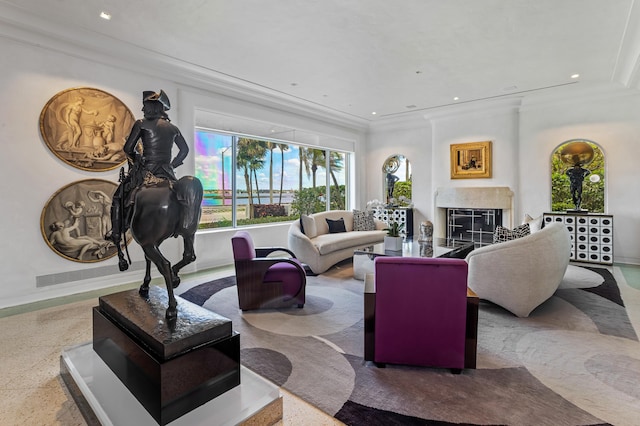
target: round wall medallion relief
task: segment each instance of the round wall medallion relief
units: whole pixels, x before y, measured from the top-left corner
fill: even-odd
[[[64,162],[76,168],[92,171],[101,171],[115,169],[126,160],[123,149],[127,137],[135,121],[133,114],[119,99],[104,91],[92,88],[74,88],[59,92],[48,101],[40,115],[40,130],[43,138],[49,149]]]
[[[88,179],[72,183],[58,190],[47,202],[41,214],[41,230],[43,237],[50,248],[59,255],[67,259],[78,262],[97,262],[110,258],[117,254],[116,247],[111,241],[104,238],[105,234],[111,230],[111,218],[110,213],[113,194],[118,186],[115,182],[99,179]],[[130,241],[129,235],[126,241]]]

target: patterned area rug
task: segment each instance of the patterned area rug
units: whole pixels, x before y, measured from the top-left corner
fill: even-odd
[[[570,282],[526,318],[517,318],[505,310],[488,302],[480,303],[478,335],[478,368],[455,375],[444,369],[388,365],[383,370],[363,361],[363,282],[352,279],[351,265],[346,262],[319,276],[308,277],[307,302],[303,308],[243,312],[239,310],[234,276],[197,286],[183,293],[182,297],[232,319],[235,330],[241,334],[241,363],[348,425],[445,425],[454,424],[487,425],[565,425],[636,424],[640,405],[640,343],[623,304],[616,281],[607,269],[594,268],[604,282],[596,287],[584,289]]]

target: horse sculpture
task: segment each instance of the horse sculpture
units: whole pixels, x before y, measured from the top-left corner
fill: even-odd
[[[177,317],[177,303],[173,291],[180,283],[178,272],[186,265],[196,260],[194,246],[195,234],[200,220],[203,189],[201,182],[193,176],[185,176],[175,182],[160,179],[156,181],[146,182],[136,190],[133,212],[128,225],[133,238],[144,251],[146,263],[146,270],[143,282],[139,289],[139,294],[144,297],[148,297],[151,278],[150,271],[152,261],[164,278],[168,295],[168,307],[165,315],[168,321],[175,321]],[[182,260],[172,266],[161,252],[159,247],[167,238],[182,236],[184,244],[184,248]],[[118,244],[118,255],[122,263],[125,259],[121,248]]]

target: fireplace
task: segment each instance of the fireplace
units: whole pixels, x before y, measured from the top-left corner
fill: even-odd
[[[447,224],[446,235],[447,239],[467,241],[472,241],[481,246],[493,243],[493,236],[496,226],[502,225],[502,209],[473,209],[447,208]]]
[[[435,207],[434,223],[434,237],[444,238],[449,237],[459,238],[462,226],[468,226],[468,233],[466,228],[462,233],[465,240],[475,241],[484,244],[492,242],[492,235],[496,225],[502,225],[513,229],[514,193],[507,187],[461,187],[449,188],[440,188],[436,191],[434,203]],[[450,219],[454,218],[454,222],[450,226]]]

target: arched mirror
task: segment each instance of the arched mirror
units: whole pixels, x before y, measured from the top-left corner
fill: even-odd
[[[387,205],[401,207],[405,207],[411,205],[412,192],[411,171],[410,161],[403,155],[396,154],[391,156],[386,159],[382,167],[384,195],[384,199]]]
[[[604,213],[605,164],[604,153],[595,142],[581,139],[572,139],[564,142],[558,146],[552,155],[551,162],[552,184],[551,197],[552,211],[572,211],[600,213]]]

